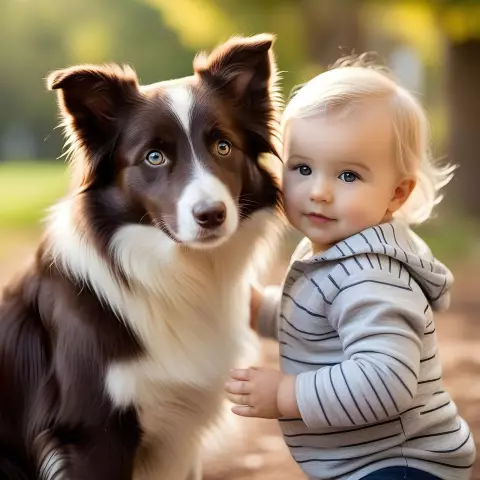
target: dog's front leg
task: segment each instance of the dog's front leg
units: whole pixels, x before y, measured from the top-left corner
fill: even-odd
[[[60,478],[84,480],[132,480],[135,456],[140,440],[140,435],[135,416],[131,413],[125,413],[114,415],[104,424],[93,427],[66,429],[62,429],[55,433],[57,437],[59,446],[57,452],[60,463],[57,470],[64,474]],[[44,480],[50,479],[47,475]]]

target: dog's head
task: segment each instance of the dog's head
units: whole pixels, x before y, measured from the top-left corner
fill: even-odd
[[[134,223],[151,224],[179,243],[199,248],[207,248],[220,245],[233,235],[240,223],[260,209],[277,206],[279,199],[277,180],[259,161],[263,153],[277,155],[274,142],[277,125],[278,105],[275,92],[275,65],[271,49],[273,38],[267,34],[247,38],[234,38],[207,55],[198,55],[194,61],[194,76],[139,87],[135,72],[127,67],[82,65],[54,72],[48,78],[48,88],[59,90],[59,102],[74,160],[80,172],[77,187],[84,200],[83,208],[106,237],[122,225]]]

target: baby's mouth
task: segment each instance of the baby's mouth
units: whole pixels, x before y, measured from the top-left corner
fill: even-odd
[[[312,221],[318,223],[324,223],[334,221],[334,219],[325,215],[317,213],[312,212],[305,215]]]

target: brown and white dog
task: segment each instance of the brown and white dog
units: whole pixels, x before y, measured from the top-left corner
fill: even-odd
[[[269,239],[280,207],[278,180],[260,160],[263,154],[277,154],[274,143],[278,105],[275,89],[275,67],[271,49],[272,36],[258,36],[232,39],[209,54],[195,57],[194,76],[140,87],[131,68],[115,66],[78,66],[52,73],[48,79],[49,88],[58,90],[60,107],[72,156],[74,178],[71,193],[54,207],[33,266],[6,290],[0,309],[0,479],[177,480],[200,478],[196,465],[201,434],[217,416],[223,396],[223,384],[248,335],[249,288],[246,276],[265,240]]]

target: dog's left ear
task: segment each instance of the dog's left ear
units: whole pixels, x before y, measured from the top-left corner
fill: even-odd
[[[279,157],[276,138],[278,134],[278,121],[280,109],[282,103],[276,87],[276,65],[272,49],[275,36],[268,34],[260,34],[250,37],[235,37],[215,49],[210,55],[198,54],[194,61],[194,72],[204,81],[213,86],[214,90],[219,92],[224,99],[236,106],[239,122],[247,132],[250,152],[256,157],[263,153],[271,153]]]
[[[240,100],[248,96],[254,97],[258,94],[267,94],[271,82],[276,72],[275,63],[271,49],[275,36],[268,34],[260,34],[250,37],[235,37],[217,48],[209,55],[202,53],[197,55],[194,61],[194,71],[205,80],[212,83],[220,89],[227,89],[234,99]]]
[[[59,105],[63,115],[70,121],[72,127],[83,136],[88,135],[95,129],[99,133],[107,134],[114,130],[116,120],[139,94],[137,78],[135,72],[128,67],[121,67],[113,64],[104,66],[82,65],[52,72],[47,79],[47,85],[50,90],[59,90]]]

